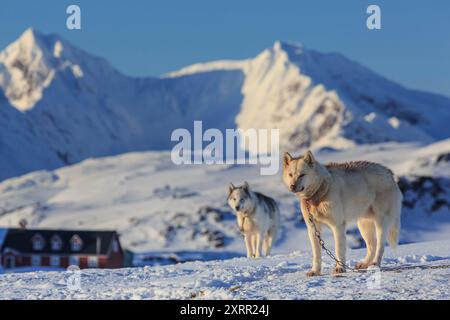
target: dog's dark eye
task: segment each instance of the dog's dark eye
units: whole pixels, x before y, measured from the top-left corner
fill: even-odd
[[[293,177],[292,173],[289,173],[289,177]]]
[[[302,174],[298,177],[301,178],[305,176],[305,174]]]

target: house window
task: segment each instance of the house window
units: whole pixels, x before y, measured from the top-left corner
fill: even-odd
[[[50,259],[50,265],[53,267],[59,267],[60,265],[60,257],[58,256],[51,256]]]
[[[79,257],[77,256],[70,256],[69,261],[69,265],[74,265],[78,266],[79,264]]]
[[[32,241],[33,249],[36,250],[43,250],[43,249],[45,245],[45,241],[42,235],[38,234],[36,234],[32,237]]]
[[[77,235],[75,235],[71,238],[70,242],[72,251],[80,251],[82,247],[82,242],[81,238]]]
[[[93,257],[88,257],[88,267],[91,268],[96,268],[98,265],[98,257],[92,256]]]
[[[119,252],[119,244],[117,240],[115,238],[112,243],[112,251],[115,253]]]
[[[38,255],[32,255],[31,258],[31,265],[34,266],[40,266],[41,264],[41,257]]]
[[[62,241],[60,237],[58,235],[54,235],[51,239],[51,246],[52,250],[57,251],[61,250],[62,246]]]

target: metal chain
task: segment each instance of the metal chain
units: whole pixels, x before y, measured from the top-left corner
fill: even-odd
[[[310,207],[309,203],[305,201],[305,205],[307,210],[309,220],[312,225],[314,229],[315,234],[322,248],[329,257],[333,259],[336,263],[345,268],[353,272],[363,272],[368,270],[363,269],[359,269],[353,268],[344,263],[337,259],[333,253],[325,246],[325,243],[320,233],[317,228],[312,215],[310,211]],[[424,269],[445,269],[450,268],[450,265],[415,265],[411,266],[405,266],[389,268],[383,268],[383,271],[401,271],[409,269],[419,268]]]
[[[351,267],[346,264],[335,257],[335,256],[325,245],[325,243],[321,236],[321,235],[317,228],[315,223],[314,222],[313,217],[310,211],[310,207],[309,203],[305,201],[305,204],[307,211],[310,223],[311,223],[314,229],[315,234],[322,248],[328,256],[332,258],[336,263],[342,267],[351,271],[357,272],[360,270]]]

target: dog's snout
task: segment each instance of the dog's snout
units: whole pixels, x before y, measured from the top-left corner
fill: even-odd
[[[291,184],[290,187],[290,191],[293,191],[291,192],[295,191],[296,187],[294,184]]]
[[[239,205],[234,208],[236,209],[234,210],[239,211],[240,207]]]

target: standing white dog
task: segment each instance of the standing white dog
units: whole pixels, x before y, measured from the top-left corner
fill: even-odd
[[[274,200],[260,193],[250,191],[248,183],[246,181],[243,186],[236,187],[232,184],[229,186],[228,201],[229,206],[235,211],[237,218],[237,224],[242,234],[244,235],[247,252],[247,257],[252,257],[257,258],[261,256],[261,247],[266,257],[270,254],[271,247],[273,242],[276,238],[280,222],[280,215],[278,207]]]
[[[384,250],[386,239],[392,247],[397,245],[400,228],[400,220],[402,201],[402,194],[390,170],[382,165],[365,161],[358,161],[339,164],[335,162],[324,166],[315,160],[310,150],[304,155],[294,159],[289,153],[285,153],[283,163],[283,179],[288,188],[300,198],[303,216],[307,226],[313,253],[313,259],[312,270],[307,273],[308,276],[320,275],[321,269],[321,247],[309,218],[309,211],[313,217],[313,221],[319,232],[322,224],[327,225],[333,232],[334,236],[336,257],[341,263],[345,263],[346,240],[345,225],[355,219],[361,234],[366,243],[367,253],[365,259],[357,264],[355,268],[364,269],[371,265],[380,266]],[[340,273],[345,272],[345,268],[337,263],[333,273]]]

